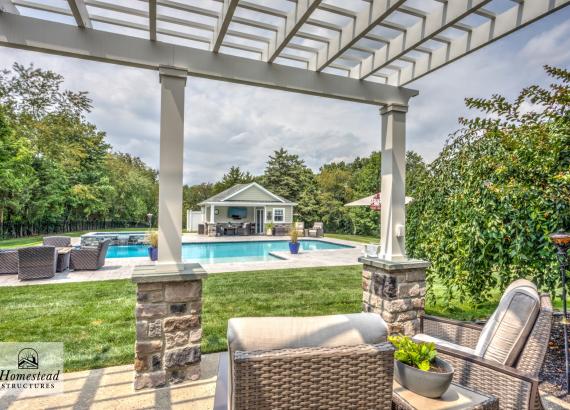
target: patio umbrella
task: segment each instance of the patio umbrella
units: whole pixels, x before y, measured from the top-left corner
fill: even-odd
[[[345,204],[344,206],[350,207],[365,206],[370,207],[376,199],[376,197],[379,204],[379,201],[380,193],[376,193],[378,194],[371,195],[367,197],[359,199],[355,201]],[[414,199],[411,197],[407,197],[406,195],[405,200],[405,204],[411,203],[410,202]]]

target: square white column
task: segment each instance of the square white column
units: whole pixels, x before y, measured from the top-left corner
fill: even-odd
[[[387,105],[380,110],[382,119],[381,154],[381,187],[380,236],[380,247],[379,258],[390,261],[406,260],[405,247],[405,185],[406,163],[405,134],[405,126],[407,106],[395,105]]]
[[[159,236],[158,265],[182,265],[182,200],[183,180],[184,122],[184,106],[187,71],[173,68],[159,68],[161,87],[160,143],[159,188],[159,205],[158,226]]]

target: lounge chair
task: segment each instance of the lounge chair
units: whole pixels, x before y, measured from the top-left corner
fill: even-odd
[[[322,237],[324,234],[324,224],[321,222],[314,222],[313,227],[309,229],[309,237]]]
[[[454,381],[469,388],[493,395],[499,399],[501,409],[542,409],[538,387],[538,376],[546,354],[551,330],[552,306],[548,294],[539,296],[536,286],[527,280],[522,279],[514,282],[506,289],[496,310],[484,327],[473,324],[429,316],[421,318],[421,333],[413,337],[417,340],[436,343],[440,357],[452,364],[455,368]]]
[[[26,247],[18,249],[18,280],[28,280],[55,277],[57,260],[57,249],[53,246],[36,246],[34,247]]]
[[[99,242],[97,247],[82,247],[79,249],[72,249],[70,259],[70,269],[77,270],[97,270],[104,266],[106,254],[111,241],[109,238]]]
[[[0,274],[17,274],[18,272],[19,263],[18,250],[0,250]]]
[[[304,236],[304,222],[295,222],[294,226],[294,230],[296,230],[299,237],[300,236]]]
[[[334,409],[391,409],[393,377],[393,355],[394,349],[387,340],[387,328],[380,316],[373,313],[354,314],[312,317],[274,317],[229,319],[228,328],[228,352],[221,355],[214,405],[214,410],[276,409],[305,408]]]
[[[71,245],[71,237],[65,236],[51,236],[47,237],[43,237],[43,244],[44,246],[65,247],[70,247]]]

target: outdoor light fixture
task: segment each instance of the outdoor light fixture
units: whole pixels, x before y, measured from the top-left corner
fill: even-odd
[[[570,394],[570,381],[568,347],[568,330],[567,332],[568,323],[566,295],[566,270],[568,266],[568,251],[570,247],[570,234],[566,232],[560,232],[549,235],[551,240],[557,248],[557,254],[560,266],[560,270],[562,281],[563,318],[562,322],[564,333],[564,343],[566,366],[567,390]]]

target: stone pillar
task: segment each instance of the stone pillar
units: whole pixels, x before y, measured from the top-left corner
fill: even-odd
[[[425,273],[429,263],[425,261],[410,259],[398,262],[394,262],[368,257],[360,257],[359,262],[363,263],[362,285],[363,289],[363,311],[379,313],[387,324],[389,334],[404,334],[410,337],[419,332],[419,318],[424,309],[426,288]]]
[[[182,240],[183,174],[184,100],[185,87],[188,71],[166,67],[161,67],[159,71],[161,87],[160,140],[159,187],[158,243],[158,264],[182,264]]]
[[[405,260],[405,185],[406,163],[405,138],[405,126],[407,107],[398,105],[389,105],[381,108],[382,124],[381,147],[381,184],[380,245],[379,258],[390,261]]]
[[[132,279],[137,285],[137,302],[135,310],[136,329],[134,390],[162,387],[188,380],[197,380],[200,376],[200,366],[201,354],[200,345],[202,334],[201,320],[202,300],[202,279],[207,275],[199,264],[187,264],[183,272],[158,272],[156,266],[138,267],[133,275]]]

